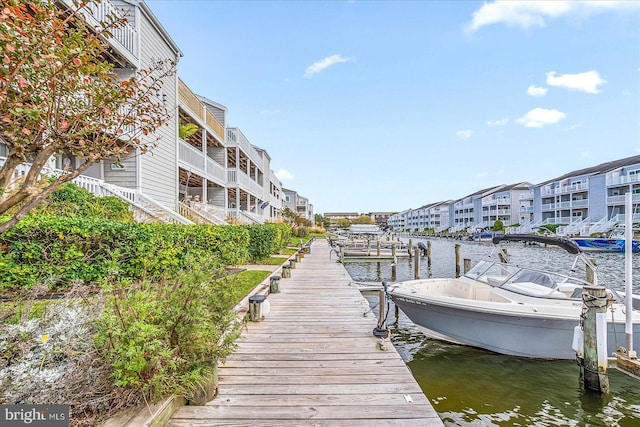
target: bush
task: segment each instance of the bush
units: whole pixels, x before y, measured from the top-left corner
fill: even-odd
[[[133,214],[129,209],[129,205],[124,201],[114,196],[97,197],[86,190],[73,183],[65,183],[52,193],[50,197],[31,212],[30,216],[61,216],[74,217],[97,218],[131,222],[133,221]]]
[[[250,236],[249,243],[249,258],[253,261],[259,260],[268,257],[273,254],[286,247],[291,237],[291,227],[285,224],[269,223],[263,224],[256,224],[245,226]]]
[[[113,373],[117,386],[140,389],[154,401],[167,395],[174,394],[189,397],[196,385],[200,385],[211,376],[218,360],[224,360],[235,348],[234,342],[239,336],[242,323],[236,321],[236,315],[233,308],[239,299],[227,280],[213,279],[221,274],[218,264],[187,257],[188,269],[181,270],[157,282],[144,281],[133,283],[126,281],[119,282],[105,290],[106,298],[104,311],[98,322],[98,332],[94,341],[113,368]]]
[[[249,233],[244,227],[200,225],[150,224],[126,223],[93,218],[75,217],[70,218],[50,216],[42,217],[27,216],[10,231],[0,234],[0,275],[3,279],[0,287],[11,290],[28,289],[39,283],[44,283],[55,289],[63,289],[78,281],[85,284],[98,283],[111,276],[132,280],[140,278],[159,279],[168,271],[189,267],[186,256],[190,255],[196,259],[211,259],[221,265],[237,265],[248,260]]]

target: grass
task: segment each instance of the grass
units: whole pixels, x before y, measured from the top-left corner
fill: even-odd
[[[292,255],[298,252],[299,249],[293,248],[287,248],[280,251],[280,254],[287,255]]]
[[[255,264],[260,265],[280,265],[287,261],[289,259],[281,256],[279,257],[270,257],[261,259],[254,262]]]
[[[242,272],[227,276],[219,280],[224,280],[228,282],[228,285],[233,287],[232,291],[236,301],[239,302],[252,290],[265,279],[269,276],[270,272],[262,270],[247,270]]]
[[[48,305],[59,303],[59,300],[19,300],[17,301],[8,301],[0,303],[0,323],[9,324],[18,324],[21,319],[26,317],[26,320],[37,319],[44,317]]]

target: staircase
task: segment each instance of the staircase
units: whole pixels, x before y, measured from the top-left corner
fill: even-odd
[[[624,220],[619,218],[619,215],[617,215],[612,218],[608,220],[607,217],[604,217],[600,220],[593,224],[588,227],[586,227],[584,231],[584,235],[590,235],[596,233],[606,233],[614,228]]]
[[[194,223],[194,222],[168,208],[144,194],[136,190],[117,186],[112,184],[101,182],[101,188],[109,195],[115,196],[129,203],[134,213],[135,220],[139,222],[158,222],[182,224],[189,225]]]
[[[578,221],[572,223],[566,226],[562,226],[557,228],[556,234],[564,236],[573,235],[581,235],[583,229],[591,223],[590,217],[586,217],[585,219]]]
[[[220,212],[224,212],[223,210],[209,206],[209,205],[201,203],[193,202],[189,205],[179,201],[179,212],[183,217],[187,218],[193,222],[199,224],[204,224],[227,225],[226,220],[220,217]]]

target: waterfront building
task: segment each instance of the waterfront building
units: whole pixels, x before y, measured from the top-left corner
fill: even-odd
[[[528,226],[533,228],[548,224],[560,225],[555,232],[565,235],[588,235],[596,233],[604,233],[623,223],[625,214],[624,199],[626,193],[640,194],[640,187],[637,176],[640,172],[640,156],[633,156],[574,171],[533,186],[533,204],[534,208],[533,223]],[[634,197],[634,203],[638,204],[638,197]],[[636,222],[640,218],[635,216]]]
[[[155,134],[146,136],[150,141],[160,137],[156,146],[145,155],[135,152],[120,161],[106,160],[92,166],[74,182],[98,195],[114,195],[129,202],[136,218],[141,221],[226,224],[230,221],[244,223],[259,223],[279,218],[284,207],[283,185],[270,168],[271,158],[266,150],[250,143],[239,128],[227,126],[227,107],[205,97],[194,94],[176,74],[165,80],[161,91],[155,95],[176,112]],[[96,25],[111,11],[117,10],[126,15],[128,23],[108,40],[109,47],[104,56],[114,65],[114,70],[120,78],[128,78],[160,58],[178,62],[183,54],[144,1],[126,0],[103,0],[99,8],[86,16],[89,22]],[[51,168],[60,170],[78,167],[82,160],[69,153],[51,159]],[[308,199],[302,198],[306,217],[313,219],[313,209]],[[0,165],[6,155],[6,147],[0,142]],[[63,5],[72,3],[64,0]]]
[[[382,229],[386,229],[388,226],[388,219],[392,213],[393,212],[370,212],[366,214],[366,215],[370,217],[374,220],[374,223],[380,227]]]
[[[496,221],[500,221],[506,226],[511,226],[519,223],[520,219],[521,205],[521,197],[530,194],[530,190],[531,184],[525,182],[516,184],[501,186],[486,193],[481,200],[481,223],[473,225],[475,229],[481,229],[491,228]]]
[[[302,217],[311,221],[314,221],[313,205],[310,203],[308,198],[302,196],[295,191],[290,189],[283,188],[284,199],[284,203],[285,207],[294,212]]]
[[[556,178],[533,185],[526,182],[510,185],[502,185],[481,190],[457,200],[426,205],[417,209],[409,209],[390,216],[389,223],[394,230],[419,230],[428,224],[438,224],[433,209],[439,209],[440,225],[432,228],[437,232],[468,232],[490,227],[499,219],[507,227],[508,232],[527,233],[537,230],[541,225],[556,224],[556,233],[562,235],[586,235],[606,233],[624,222],[626,213],[625,204],[625,194],[631,191],[633,204],[633,222],[640,222],[640,211],[637,207],[640,202],[640,156],[632,156],[573,171]],[[445,220],[447,209],[449,218]]]

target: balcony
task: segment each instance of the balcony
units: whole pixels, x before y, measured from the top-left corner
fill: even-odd
[[[247,175],[243,172],[236,169],[228,169],[227,172],[227,183],[232,186],[237,186],[241,189],[254,195],[261,199],[264,195],[263,187],[261,185],[254,181]]]
[[[563,194],[578,192],[588,191],[588,183],[576,183],[572,184],[553,187],[543,187],[541,190],[541,195],[543,196]]]
[[[612,186],[621,185],[633,183],[640,182],[640,175],[636,174],[631,175],[621,175],[615,176],[611,175],[606,177],[606,186]]]
[[[244,153],[249,157],[250,161],[258,167],[262,171],[264,171],[264,162],[261,153],[257,150],[253,146],[238,128],[227,128],[227,142],[229,147],[237,146],[241,148]]]
[[[489,206],[506,205],[510,205],[511,203],[511,199],[509,198],[492,198],[488,197],[482,199],[482,206]]]
[[[117,52],[125,58],[128,63],[135,66],[139,61],[138,41],[139,35],[136,29],[134,21],[131,16],[127,16],[128,22],[123,26],[110,30],[112,35],[107,41]],[[109,0],[102,0],[99,4],[90,3],[84,8],[82,13],[88,24],[95,28],[97,32],[103,30],[99,22],[109,22],[107,17],[111,15],[121,16],[122,12]],[[65,5],[72,9],[74,8],[72,0],[61,0]],[[123,66],[128,65],[120,63],[119,66]]]
[[[625,195],[623,194],[624,195],[607,196],[606,201],[607,205],[624,205],[625,203]],[[640,194],[637,193],[632,195],[632,203],[636,204],[640,202]]]
[[[179,160],[183,167],[197,173],[197,174],[221,185],[225,184],[225,168],[199,150],[179,138]]]

